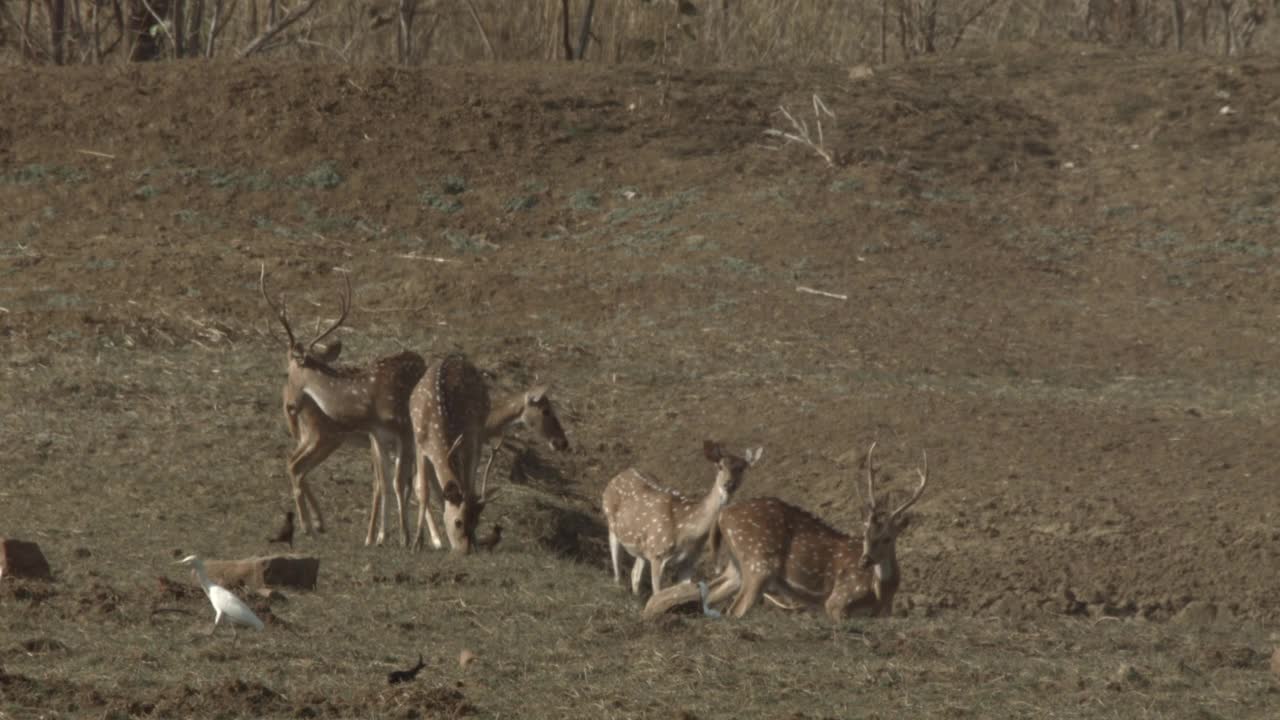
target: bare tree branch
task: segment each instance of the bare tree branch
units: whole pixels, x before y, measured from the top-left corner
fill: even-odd
[[[479,15],[472,0],[464,0],[467,6],[470,16],[480,32],[481,38],[485,46],[491,60],[496,60],[496,54]]]
[[[984,15],[988,11],[997,4],[1000,0],[987,0],[966,18],[961,21],[955,34],[951,46],[951,50],[955,50],[959,45],[970,26]]]
[[[297,6],[286,14],[275,23],[270,25],[256,38],[248,44],[237,55],[242,58],[247,57],[259,51],[280,33],[296,22],[313,9],[319,0],[307,0],[302,4]]]

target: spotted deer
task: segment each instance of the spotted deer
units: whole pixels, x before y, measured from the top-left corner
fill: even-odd
[[[749,449],[740,457],[726,453],[718,443],[708,440],[704,442],[704,457],[716,465],[716,474],[711,488],[705,496],[694,499],[666,487],[634,468],[623,471],[609,482],[603,494],[603,509],[608,525],[611,558],[615,583],[621,583],[622,550],[636,558],[631,575],[632,592],[638,595],[645,565],[649,565],[652,593],[661,590],[661,577],[667,566],[672,567],[681,582],[690,578],[703,548],[721,513],[740,485],[747,469],[760,460],[762,448]]]
[[[480,515],[493,493],[475,493],[473,481],[482,446],[503,435],[515,423],[534,429],[556,451],[567,451],[569,444],[544,385],[494,402],[478,369],[462,354],[451,354],[432,364],[415,388],[410,399],[411,419],[417,451],[414,490],[418,504],[417,527],[413,543],[415,549],[422,547],[424,524],[430,534],[432,546],[439,550],[442,546],[439,531],[429,507],[432,485],[438,485],[443,498],[445,531],[453,551],[467,553],[475,544]]]
[[[822,607],[832,620],[839,621],[857,612],[889,617],[901,578],[896,556],[896,540],[911,519],[903,513],[921,497],[928,483],[928,460],[925,454],[923,468],[915,470],[921,482],[909,499],[890,513],[878,504],[874,492],[873,442],[867,454],[867,515],[860,537],[847,536],[801,508],[767,496],[730,506],[720,516],[718,531],[730,561],[712,584],[705,604],[712,606],[737,593],[727,614],[741,618],[764,595],[783,607]],[[698,600],[699,592],[690,583],[651,599],[644,613],[650,617],[682,603]],[[719,540],[712,539],[713,555]]]
[[[413,440],[408,401],[413,388],[425,371],[426,363],[419,354],[407,351],[380,358],[367,365],[336,365],[342,344],[320,345],[323,340],[343,325],[351,309],[351,289],[349,276],[339,300],[340,318],[308,343],[297,341],[289,321],[283,294],[279,305],[273,303],[265,287],[265,265],[260,276],[260,292],[283,326],[287,336],[287,378],[283,391],[284,410],[290,433],[298,442],[288,458],[287,467],[299,522],[304,534],[324,531],[323,517],[305,476],[347,441],[367,436],[372,448],[374,475],[373,505],[365,545],[373,543],[375,519],[379,520],[376,541],[380,546],[385,541],[387,506],[393,478],[401,486]],[[394,493],[401,508],[401,540],[408,543],[403,494]],[[385,468],[389,462],[393,472],[389,477]]]

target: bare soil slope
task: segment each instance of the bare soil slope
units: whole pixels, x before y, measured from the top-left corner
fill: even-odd
[[[179,547],[227,557],[263,551],[261,540],[289,502],[282,458],[289,444],[279,406],[284,348],[256,286],[260,263],[306,330],[335,315],[339,267],[352,272],[357,306],[342,337],[350,361],[409,347],[428,355],[463,349],[507,389],[550,380],[574,447],[564,456],[527,443],[499,462],[508,491],[486,519],[508,527],[505,549],[584,560],[601,582],[571,589],[583,599],[612,593],[597,497],[612,473],[636,464],[693,493],[710,484],[701,438],[766,447],[741,496],[777,494],[850,529],[859,521],[859,457],[876,438],[899,493],[926,448],[934,475],[902,542],[904,613],[1032,619],[1066,612],[1169,619],[1193,601],[1213,602],[1224,616],[1280,621],[1274,573],[1280,550],[1273,449],[1280,390],[1275,373],[1280,193],[1280,62],[1018,48],[907,66],[852,80],[846,71],[513,65],[411,70],[255,63],[25,71],[0,74],[0,395],[4,400],[0,533],[40,540],[64,580],[54,603],[75,603],[71,582],[145,583]],[[361,549],[369,468],[365,453],[344,450],[312,479],[335,528],[300,547],[325,559],[345,597],[358,604],[364,570],[399,564],[425,574],[438,558]],[[821,125],[833,166],[797,143],[781,146],[764,131],[789,128],[779,104],[815,129],[813,93],[836,114]],[[7,613],[31,599],[0,595]],[[265,700],[244,713],[288,711]],[[168,695],[174,713],[197,712]]]

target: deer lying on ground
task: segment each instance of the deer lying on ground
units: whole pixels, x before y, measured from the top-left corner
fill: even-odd
[[[722,511],[740,485],[746,470],[760,460],[762,448],[748,449],[742,458],[726,453],[719,444],[709,440],[704,443],[704,456],[717,466],[713,487],[703,498],[690,498],[663,486],[634,468],[623,471],[609,482],[603,494],[603,508],[608,524],[611,557],[615,582],[621,583],[620,565],[622,549],[637,559],[632,570],[632,593],[638,594],[645,564],[650,566],[650,581],[654,594],[661,590],[661,576],[668,566],[673,567],[680,582],[690,579],[702,550]]]
[[[463,355],[452,354],[432,364],[414,390],[410,400],[412,426],[417,449],[414,489],[418,503],[417,529],[412,547],[419,548],[423,545],[423,525],[428,528],[434,549],[442,548],[438,529],[429,510],[430,491],[434,480],[443,495],[445,531],[454,552],[469,552],[475,544],[480,515],[491,496],[477,495],[473,484],[481,448],[492,440],[501,437],[511,425],[519,423],[533,429],[556,451],[566,451],[569,444],[543,385],[493,403],[479,370]]]
[[[874,492],[873,442],[867,454],[868,509],[860,537],[852,537],[838,531],[806,511],[775,498],[758,498],[728,507],[721,514],[718,529],[730,562],[712,583],[705,604],[710,607],[737,593],[727,614],[741,618],[765,594],[782,607],[822,607],[832,620],[839,621],[857,612],[878,616],[891,616],[900,578],[896,555],[896,538],[907,527],[910,517],[902,514],[920,498],[928,483],[928,462],[925,454],[923,469],[916,470],[921,482],[909,499],[890,513],[878,505]],[[699,600],[699,589],[688,582],[651,598],[644,612],[650,618],[678,605]],[[713,555],[718,541],[712,538]]]
[[[351,282],[347,275],[344,293],[340,297],[340,315],[337,321],[307,344],[298,341],[293,334],[282,294],[280,306],[273,304],[265,288],[265,265],[260,276],[260,292],[285,328],[288,348],[287,378],[283,391],[284,408],[289,430],[298,443],[290,455],[287,465],[299,523],[304,533],[323,532],[323,518],[305,476],[342,445],[355,437],[367,437],[371,443],[375,478],[373,499],[366,545],[373,543],[375,519],[380,519],[377,544],[384,543],[387,506],[393,477],[399,486],[413,440],[409,414],[409,400],[412,390],[427,368],[422,356],[408,351],[380,358],[365,366],[335,365],[342,346],[337,341],[326,347],[319,343],[343,325],[351,308]],[[402,507],[401,539],[405,545],[409,541],[401,492],[395,494]],[[385,471],[388,462],[394,467],[390,478]]]

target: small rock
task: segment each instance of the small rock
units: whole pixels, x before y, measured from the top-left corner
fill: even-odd
[[[1277,680],[1280,681],[1280,646],[1277,646],[1274,650],[1271,659],[1271,669]]]
[[[468,649],[464,649],[460,652],[458,661],[461,668],[466,669],[471,665],[476,662],[477,658],[474,652]]]

